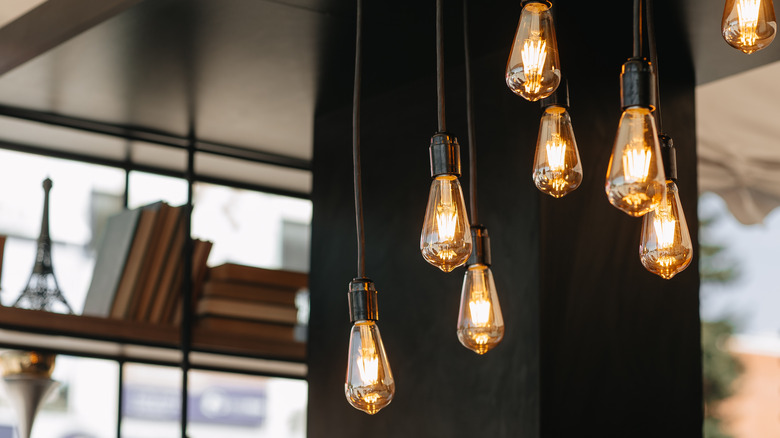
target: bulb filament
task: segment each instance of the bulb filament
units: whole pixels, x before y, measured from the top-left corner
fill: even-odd
[[[677,221],[672,217],[667,214],[657,214],[653,223],[656,234],[657,245],[659,249],[669,249],[673,246],[675,234],[677,226]]]
[[[451,192],[448,181],[440,181],[442,195],[440,203],[436,207],[437,210],[436,219],[440,241],[452,242],[455,236],[458,218],[457,209],[453,201]]]
[[[543,70],[547,55],[546,49],[547,45],[546,41],[540,39],[537,36],[527,39],[524,43],[521,54],[524,67],[524,72],[526,80],[523,85],[526,93],[533,94],[539,93],[542,86]]]
[[[565,164],[566,143],[561,138],[560,134],[556,133],[552,133],[552,140],[547,142],[546,146],[548,162],[551,171],[559,172],[564,170]]]
[[[484,298],[484,292],[474,297],[469,303],[469,308],[473,324],[478,327],[485,327],[489,320],[491,305],[489,301]]]
[[[378,380],[379,358],[377,354],[372,335],[369,326],[360,326],[361,336],[361,343],[360,356],[357,361],[358,370],[360,375],[363,386],[371,386],[377,384]],[[374,403],[372,402],[366,399],[370,403]]]
[[[651,158],[651,149],[643,146],[638,147],[631,145],[627,146],[622,158],[623,162],[624,178],[626,183],[644,183],[648,177]]]
[[[757,32],[759,11],[760,9],[761,0],[739,0],[737,5],[738,11],[739,31],[740,35],[739,37],[741,45],[749,47],[754,46],[758,37]]]

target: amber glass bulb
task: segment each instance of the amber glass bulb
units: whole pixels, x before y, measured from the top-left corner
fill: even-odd
[[[534,2],[530,2],[523,8],[506,68],[506,83],[512,91],[530,101],[535,101],[550,96],[560,84],[561,76],[557,44],[552,15],[547,4]]]
[[[352,406],[369,414],[373,415],[386,406],[392,401],[395,391],[394,381],[381,338],[378,327],[374,321],[357,321],[353,326],[350,337],[345,387],[345,392],[347,399]]]
[[[666,185],[655,122],[650,110],[642,107],[630,107],[624,111],[621,117],[608,169],[605,190],[612,205],[632,216],[639,217],[653,210],[661,201],[664,195]]]
[[[565,108],[558,106],[551,106],[546,108],[541,120],[536,150],[533,173],[533,180],[539,190],[556,198],[560,198],[579,187],[583,177],[583,171],[570,117]]]
[[[722,21],[722,34],[727,43],[733,47],[747,54],[751,54],[768,46],[774,39],[777,25],[772,0],[726,0]]]
[[[420,246],[422,254],[425,260],[445,272],[449,272],[466,262],[471,254],[472,242],[470,229],[462,190],[457,178],[452,175],[439,175],[432,181],[421,237]]]
[[[458,339],[465,347],[481,355],[492,349],[500,343],[504,334],[504,324],[501,310],[492,273],[488,266],[481,264],[470,265],[466,272],[462,290],[457,329]]]
[[[681,204],[676,184],[670,180],[667,184],[666,198],[651,212],[643,218],[643,223],[640,250],[640,258],[643,265],[647,270],[666,279],[670,279],[675,275],[688,267],[691,262],[693,253],[693,247],[687,224]]]

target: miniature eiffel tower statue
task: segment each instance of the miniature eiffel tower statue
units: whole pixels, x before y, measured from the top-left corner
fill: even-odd
[[[25,288],[12,307],[59,312],[73,314],[72,309],[61,292],[53,270],[51,252],[52,243],[49,233],[49,193],[52,187],[52,179],[46,178],[42,184],[45,192],[43,213],[40,234],[37,241],[37,254],[32,273]]]

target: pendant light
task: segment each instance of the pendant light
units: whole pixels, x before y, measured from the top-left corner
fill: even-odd
[[[647,270],[668,280],[689,266],[693,255],[693,247],[689,231],[679,196],[679,192],[676,184],[677,178],[676,153],[672,138],[664,134],[659,135],[663,165],[666,178],[666,196],[655,209],[643,217],[640,251],[640,261]],[[647,8],[647,29],[652,63],[655,68],[656,118],[659,131],[663,132],[660,92],[658,81],[658,59],[656,43],[652,0],[645,0]]]
[[[472,244],[471,234],[461,186],[458,179],[460,175],[460,147],[455,137],[446,132],[444,96],[443,27],[442,0],[437,0],[436,5],[437,79],[438,111],[438,132],[432,137],[429,149],[432,181],[420,241],[420,249],[425,260],[445,272],[449,272],[465,263],[471,254]]]
[[[774,39],[777,29],[775,14],[772,0],[726,0],[722,21],[722,35],[726,42],[733,47],[747,54],[751,54],[768,46]]]
[[[458,338],[462,345],[480,355],[485,353],[499,344],[504,336],[504,322],[492,273],[490,267],[491,263],[490,244],[487,228],[478,224],[477,199],[477,184],[476,147],[471,84],[471,77],[468,28],[468,0],[463,0],[464,16],[464,45],[466,80],[466,90],[470,175],[470,209],[472,222],[471,229],[473,247],[471,255],[468,261],[462,289],[457,328]]]
[[[395,391],[395,384],[378,327],[376,323],[378,319],[378,294],[373,282],[365,276],[365,244],[360,157],[360,103],[362,28],[362,0],[357,0],[357,22],[354,89],[353,102],[353,175],[356,223],[358,246],[358,276],[349,283],[348,298],[351,321],[353,325],[350,336],[345,384],[345,394],[348,401],[355,408],[372,415],[386,406],[392,401]]]
[[[652,115],[655,104],[655,85],[653,67],[642,55],[642,0],[634,0],[634,34],[633,55],[623,66],[621,77],[621,101],[623,112],[619,124],[607,172],[605,190],[611,204],[631,216],[639,217],[653,210],[663,199],[666,189],[666,182],[660,157],[660,149],[655,121]]]
[[[509,88],[516,94],[530,101],[536,101],[549,96],[559,85],[561,77],[560,67],[555,29],[551,12],[552,3],[545,0],[523,0],[521,15],[506,67],[506,82]]]
[[[532,175],[535,185],[540,191],[556,198],[562,197],[579,187],[583,177],[583,170],[570,116],[567,110],[569,106],[568,83],[564,80],[554,93],[540,102],[543,112],[538,136]]]

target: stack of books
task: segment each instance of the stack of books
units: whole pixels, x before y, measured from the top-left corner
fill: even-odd
[[[196,326],[207,331],[234,337],[250,337],[272,341],[287,342],[296,342],[295,327],[298,320],[296,304],[296,295],[301,290],[307,288],[308,277],[305,273],[277,270],[271,270],[229,263],[209,269],[208,277],[203,287],[203,293],[196,306],[197,321]]]
[[[161,324],[175,325],[180,321],[183,274],[184,247],[186,240],[184,229],[184,207],[173,207],[162,201],[137,209],[124,211],[109,218],[97,254],[97,258],[92,280],[85,302],[83,314],[87,315]],[[207,272],[207,261],[212,245],[210,241],[194,240],[192,255],[192,293],[194,298],[200,294]]]

